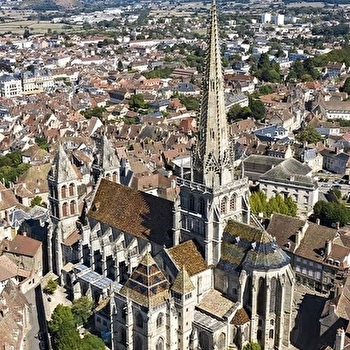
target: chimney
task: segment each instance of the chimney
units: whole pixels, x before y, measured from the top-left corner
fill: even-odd
[[[295,240],[296,248],[299,247],[299,246],[301,242],[302,237],[302,233],[301,230],[298,230],[295,235]]]
[[[330,254],[332,248],[332,244],[331,240],[326,240],[325,247],[325,252],[327,258]]]
[[[344,329],[341,328],[337,330],[336,338],[335,343],[335,350],[342,350],[344,349],[345,341],[345,333]]]
[[[320,218],[317,218],[316,220],[316,224],[319,225],[320,225]]]

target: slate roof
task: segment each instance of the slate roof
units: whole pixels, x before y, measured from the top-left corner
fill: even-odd
[[[265,173],[259,178],[262,180],[267,180],[272,179],[275,181],[277,180],[287,182],[285,181],[292,182],[297,184],[313,186],[313,181],[312,177],[306,175],[311,172],[311,168],[307,165],[300,162],[293,158],[289,158],[284,160],[284,161]]]
[[[243,269],[248,270],[267,271],[271,269],[277,269],[290,264],[290,259],[286,253],[279,247],[274,239],[264,229],[251,226],[237,222],[229,221],[225,228],[221,248],[221,258],[217,266],[219,268],[226,271],[237,272]]]
[[[182,268],[185,268],[189,275],[192,276],[197,274],[207,269],[208,267],[205,261],[195,245],[193,241],[189,240],[173,247],[167,250],[167,252],[179,270]]]
[[[170,246],[172,242],[171,238],[169,234],[172,230],[172,213],[173,203],[165,199],[158,197],[103,179],[102,178],[100,184],[97,190],[92,204],[88,213],[89,217],[137,237],[163,245]]]
[[[169,299],[169,288],[170,284],[148,251],[125,284],[120,290],[120,294],[129,297],[137,303],[148,308],[157,306],[161,304],[166,300]]]

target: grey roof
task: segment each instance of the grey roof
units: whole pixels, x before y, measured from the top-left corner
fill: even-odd
[[[221,249],[221,258],[217,267],[223,270],[233,272],[238,272],[242,269],[249,270],[267,271],[273,269],[277,269],[290,264],[290,259],[284,251],[279,247],[274,239],[264,229],[251,226],[238,222],[230,221],[225,228],[223,238]]]
[[[313,179],[308,175],[312,169],[307,165],[300,162],[293,158],[285,159],[284,161],[265,173],[260,178],[260,180],[268,180],[272,179],[275,181],[277,180],[297,183],[305,185],[313,185]]]
[[[197,310],[195,310],[194,315],[194,319],[193,323],[200,327],[200,328],[205,329],[211,332],[215,332],[225,327],[226,327],[225,323]]]

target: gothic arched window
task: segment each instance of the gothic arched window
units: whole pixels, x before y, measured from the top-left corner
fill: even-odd
[[[205,200],[202,198],[200,198],[199,201],[199,213],[203,215],[204,213],[205,215]]]
[[[191,194],[189,197],[189,210],[195,211],[194,210],[194,206],[195,200],[193,195]]]
[[[201,349],[208,349],[210,348],[209,343],[209,338],[207,334],[202,331],[200,332],[199,333],[199,344]]]
[[[120,327],[119,331],[120,335],[120,343],[124,345],[126,344],[126,329],[124,327]]]
[[[70,204],[70,214],[75,214],[75,201],[71,201]]]
[[[64,184],[61,188],[61,196],[62,198],[66,198],[67,196],[67,186],[65,185]]]
[[[164,342],[163,338],[159,338],[156,345],[156,350],[164,350]]]
[[[273,339],[274,335],[274,333],[273,329],[270,329],[269,332],[269,338],[272,339]]]
[[[220,203],[220,210],[221,214],[226,214],[227,210],[227,197],[226,197],[222,198],[222,199]]]
[[[112,180],[113,182],[117,182],[117,177],[118,179],[117,175],[117,172],[113,172]]]
[[[157,328],[162,326],[163,324],[163,320],[164,316],[163,313],[160,313],[157,318],[156,323]]]
[[[111,177],[110,173],[107,173],[105,176],[106,179],[110,181]]]
[[[231,212],[235,210],[236,210],[236,196],[237,195],[233,194],[230,199],[230,210]]]
[[[141,328],[143,328],[143,318],[140,312],[139,311],[136,315],[136,325]]]
[[[276,299],[277,295],[276,291],[277,287],[277,282],[275,277],[274,276],[271,280],[270,285],[270,312],[275,313],[276,311]]]
[[[265,289],[265,282],[263,278],[261,277],[258,282],[257,304],[257,311],[259,315],[259,316],[263,316],[265,313],[265,294],[266,296]]]
[[[134,350],[143,350],[143,342],[140,336],[138,335],[137,334],[134,338]]]
[[[68,205],[67,203],[63,203],[62,208],[62,216],[67,216],[68,214]]]
[[[73,196],[74,194],[74,190],[75,186],[74,183],[71,183],[69,186],[69,196]]]

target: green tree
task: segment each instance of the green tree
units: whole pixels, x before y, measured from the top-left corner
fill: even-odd
[[[314,214],[320,219],[322,223],[329,225],[339,222],[340,226],[343,226],[349,222],[350,222],[350,212],[348,208],[342,203],[328,202],[322,201],[318,201],[314,207]]]
[[[249,199],[250,207],[253,214],[258,215],[262,213],[265,218],[270,217],[272,213],[279,213],[290,216],[296,216],[297,212],[297,205],[290,196],[283,198],[280,194],[276,194],[276,195],[267,200],[266,194],[262,191],[259,190],[252,193]]]
[[[249,100],[249,106],[251,113],[251,117],[252,117],[256,120],[260,120],[264,119],[266,114],[266,110],[265,106],[262,102],[261,100],[250,97]]]
[[[145,102],[143,94],[133,94],[135,95],[131,95],[129,102],[130,108],[136,111],[139,109],[141,109],[148,108],[148,104]]]
[[[249,199],[250,207],[253,214],[258,215],[261,213],[265,214],[263,213],[266,211],[266,207],[267,199],[266,194],[262,191],[257,191],[252,193]]]
[[[270,85],[266,85],[266,84],[262,86],[261,86],[258,91],[259,95],[267,95],[272,93],[273,91],[272,87]]]
[[[59,304],[55,309],[52,315],[51,319],[48,324],[53,344],[55,350],[64,350],[81,349],[81,339],[78,331],[76,328],[74,317],[70,307]]]
[[[118,71],[121,72],[125,69],[124,68],[123,64],[121,60],[119,60],[117,66]]]
[[[291,196],[288,196],[284,201],[288,209],[288,215],[291,216],[295,217],[297,214],[297,205],[293,200]]]
[[[30,207],[33,207],[37,205],[37,206],[46,207],[46,204],[42,201],[42,197],[38,196],[36,196],[31,200]]]
[[[184,105],[185,105],[187,110],[190,110],[199,111],[200,103],[198,98],[191,96],[180,95],[179,98],[180,102]]]
[[[239,119],[240,119],[240,115],[242,111],[242,107],[238,104],[236,104],[232,106],[227,113],[227,118],[229,123],[231,123],[236,120]]]
[[[82,340],[81,342],[82,344],[80,348],[82,350],[102,350],[106,349],[106,347],[102,339],[92,334],[86,334]]]
[[[102,118],[103,115],[106,110],[106,108],[105,107],[95,106],[96,107],[92,108],[81,111],[81,114],[87,119],[89,119],[93,117]]]
[[[244,350],[261,350],[261,346],[258,343],[250,342],[244,346],[243,349]]]
[[[35,142],[40,148],[45,150],[48,151],[49,149],[49,145],[45,137],[41,136],[39,136],[35,138]]]
[[[314,143],[314,144],[322,140],[322,138],[321,134],[317,132],[315,128],[309,125],[308,125],[299,133],[295,137],[298,142],[303,143]]]
[[[93,312],[92,311],[94,307],[94,302],[90,298],[86,296],[82,296],[82,297],[73,301],[72,308],[72,312],[74,316],[77,325],[85,324],[90,316],[91,316]]]
[[[343,85],[342,90],[347,93],[350,94],[350,77],[347,77]]]
[[[50,295],[54,294],[54,293],[56,290],[58,286],[58,283],[52,279],[49,279],[47,283],[47,284],[43,290],[45,294],[49,294]]]

